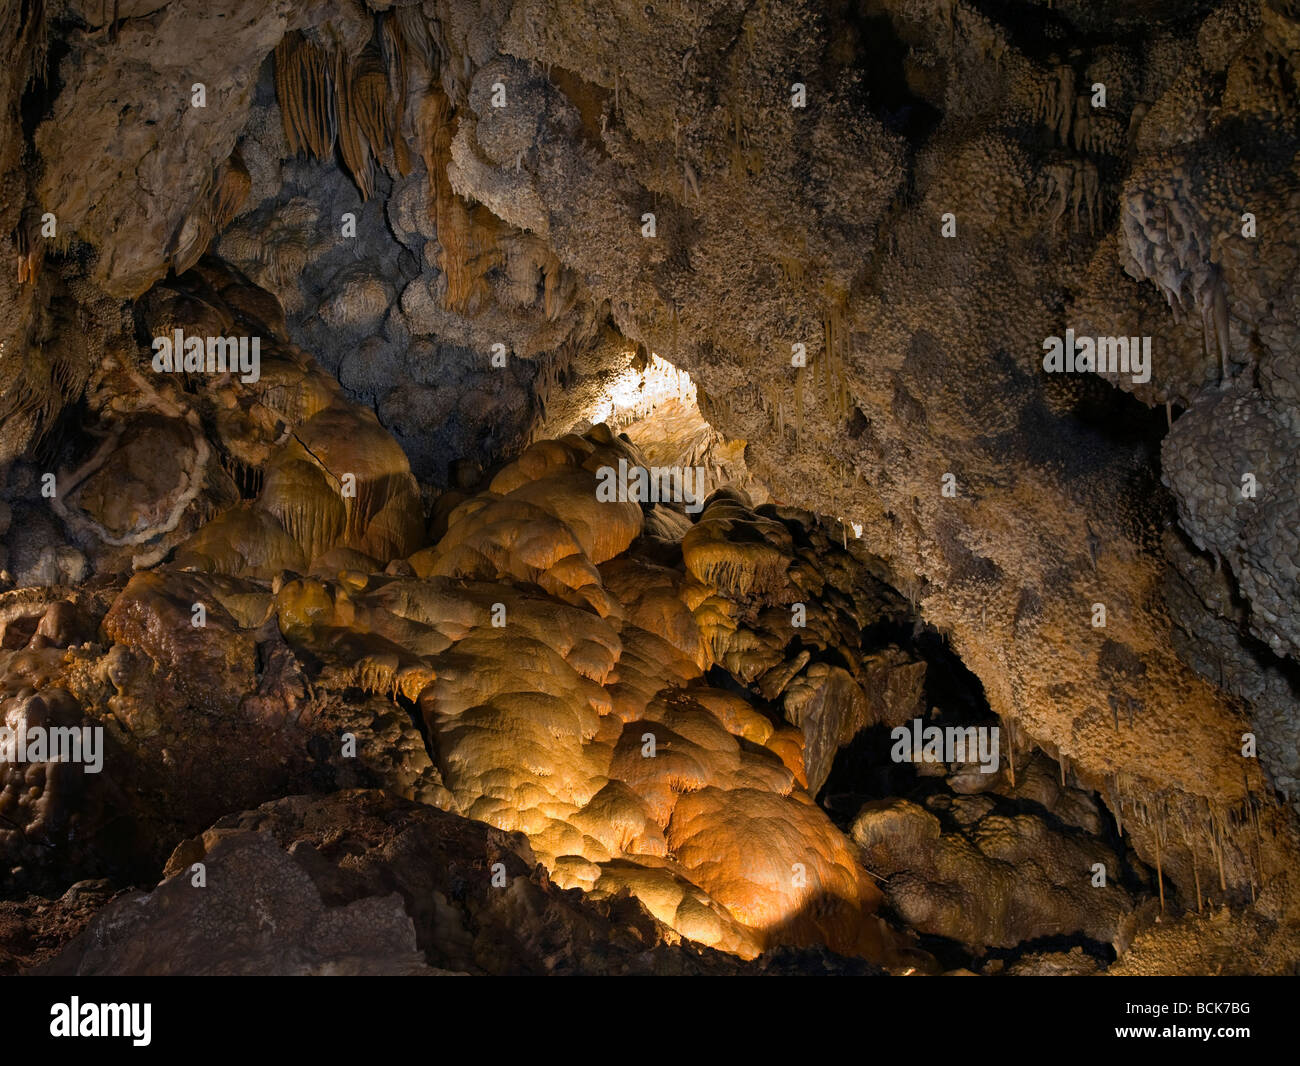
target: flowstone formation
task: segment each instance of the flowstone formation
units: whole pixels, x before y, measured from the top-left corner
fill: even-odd
[[[635,898],[658,923],[660,943],[680,938],[750,960],[768,947],[815,947],[894,964],[910,949],[872,915],[881,898],[850,843],[807,793],[803,733],[704,677],[719,658],[742,680],[780,667],[791,681],[810,653],[782,667],[785,639],[769,635],[765,652],[739,624],[755,612],[751,592],[792,599],[825,583],[832,564],[850,595],[851,557],[796,552],[793,536],[827,538],[797,523],[754,514],[742,497],[716,497],[693,526],[684,510],[598,500],[598,472],[620,463],[645,466],[634,446],[605,428],[533,445],[465,501],[443,497],[442,535],[428,546],[417,485],[394,441],[302,352],[277,337],[278,308],[227,270],[205,265],[150,293],[138,309],[152,335],[220,333],[234,314],[268,341],[256,383],[229,377],[188,390],[171,378],[145,396],[190,430],[172,498],[149,498],[171,486],[149,469],[131,479],[135,434],[122,402],[150,384],[126,356],[94,389],[96,414],[117,411],[126,424],[63,481],[65,528],[89,556],[98,597],[73,604],[14,593],[4,636],[14,724],[95,723],[108,739],[110,768],[91,803],[63,781],[77,772],[56,762],[6,793],[6,863],[32,886],[57,883],[68,846],[119,821],[194,833],[220,811],[281,794],[297,783],[325,784],[361,741],[363,776],[408,797],[528,838],[529,858],[544,865],[558,888],[579,888],[596,901]],[[868,605],[812,614],[810,647],[864,628]],[[733,520],[769,528],[774,544],[757,553],[751,536],[727,536]],[[95,483],[112,469],[120,472],[111,521]],[[146,866],[160,857],[138,836],[118,857]],[[842,711],[831,698],[818,711],[843,732]],[[395,946],[382,966],[406,972],[410,964]]]
[[[91,973],[163,966],[151,945],[184,933],[183,855],[248,873],[301,920],[273,956],[294,972],[507,972],[510,956],[436,944],[432,931],[508,921],[494,892],[520,892],[519,969],[688,972],[877,967],[898,973],[1288,972],[1300,961],[1300,752],[1295,239],[1300,16],[1286,0],[987,4],[950,0],[604,2],[61,0],[0,11],[13,62],[0,78],[0,249],[18,269],[0,274],[0,698],[5,725],[81,743],[97,774],[44,753],[0,764],[0,848],[8,967],[49,959],[117,890],[150,889],[152,904],[108,906],[90,937],[55,964]],[[472,868],[488,887],[444,923],[423,909],[448,883],[438,869],[404,868],[401,904],[370,882],[342,889],[302,843],[333,819],[381,866],[383,818]],[[597,963],[588,948],[613,916],[637,913],[625,961]],[[999,746],[920,749],[924,729]],[[256,936],[214,968],[252,973]],[[61,901],[40,929],[31,893]]]

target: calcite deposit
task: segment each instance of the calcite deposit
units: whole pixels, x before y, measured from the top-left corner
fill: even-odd
[[[1300,966],[1300,374],[1296,371],[1300,13],[1286,0],[1040,0],[1013,6],[946,0],[629,3],[624,0],[119,0],[0,4],[0,107],[0,531],[0,970],[66,973],[1283,973]],[[1149,366],[1054,363],[1062,338],[1089,338],[1094,352],[1150,352]],[[88,731],[99,743],[100,768],[13,739]],[[930,728],[988,746],[898,754],[897,738]],[[193,866],[224,873],[198,893]]]

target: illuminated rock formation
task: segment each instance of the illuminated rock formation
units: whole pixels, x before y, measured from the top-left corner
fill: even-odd
[[[441,542],[411,559],[419,580],[375,578],[364,589],[289,584],[277,597],[284,633],[371,690],[416,697],[456,811],[506,830],[523,832],[559,884],[587,889],[601,899],[628,890],[658,919],[689,939],[750,958],[766,945],[827,943],[835,950],[884,958],[880,929],[869,915],[879,897],[845,841],[804,791],[800,738],[735,698],[702,684],[710,651],[681,596],[682,575],[622,555],[641,526],[640,507],[597,502],[592,468],[637,453],[605,432],[535,446],[496,475],[486,493],[459,505]],[[614,584],[606,589],[601,573],[607,566]]]

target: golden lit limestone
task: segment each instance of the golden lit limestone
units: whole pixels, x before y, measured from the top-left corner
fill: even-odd
[[[558,884],[606,897],[630,892],[679,936],[749,958],[776,944],[813,945],[886,959],[875,910],[879,897],[845,839],[806,793],[802,733],[763,714],[741,696],[709,687],[703,673],[716,660],[705,605],[739,626],[739,607],[712,583],[641,555],[642,506],[596,499],[597,470],[620,461],[639,462],[636,450],[604,429],[534,446],[498,473],[484,492],[456,504],[439,543],[419,550],[418,496],[399,449],[366,414],[336,400],[294,425],[272,449],[258,495],[216,517],[177,552],[177,564],[212,572],[192,579],[215,583],[217,573],[253,577],[272,586],[271,602],[282,637],[320,664],[316,683],[329,688],[359,687],[381,698],[410,700],[423,719],[449,808],[503,830],[521,832]],[[712,521],[760,531],[785,548],[762,519],[723,496]],[[346,473],[354,476],[356,495],[342,492]],[[239,604],[250,620],[258,604]],[[762,564],[751,575],[768,584]]]
[[[702,589],[696,580],[626,553],[635,525],[613,543],[592,524],[593,466],[626,454],[627,446],[598,431],[588,438],[536,445],[496,476],[487,492],[458,504],[442,542],[410,560],[423,582],[391,582],[357,599],[412,616],[437,614],[406,589],[427,583],[445,591],[458,587],[454,574],[493,582],[464,584],[473,607],[437,623],[446,634],[464,623],[448,649],[427,659],[435,677],[417,700],[458,811],[522,833],[559,883],[607,896],[628,890],[681,935],[750,957],[771,943],[822,944],[881,957],[883,948],[873,911],[880,896],[857,865],[852,848],[805,792],[801,733],[788,725],[776,726],[741,697],[707,688],[701,670],[713,660],[689,603]],[[590,566],[593,552],[605,562],[583,573],[618,610],[595,613],[547,587],[559,568],[574,558]],[[552,591],[549,597],[510,588],[509,581]],[[492,588],[498,589],[499,626],[493,624]],[[391,622],[372,630],[392,633]]]
[[[424,550],[409,560],[419,576],[460,576],[481,579],[509,578],[535,584],[570,603],[589,607],[606,617],[619,609],[603,587],[597,565],[624,551],[642,529],[642,510],[634,503],[602,503],[596,499],[594,466],[621,453],[613,444],[598,446],[578,437],[561,442],[551,441],[533,445],[494,478],[487,492],[460,504],[448,518],[447,533],[436,547]]]
[[[713,586],[728,594],[741,597],[779,587],[784,584],[793,548],[789,532],[781,523],[755,514],[738,500],[721,495],[708,504],[695,526],[682,538],[682,553],[689,573],[700,581]]]

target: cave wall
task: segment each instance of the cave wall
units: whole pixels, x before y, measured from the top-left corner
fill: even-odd
[[[1282,909],[1295,823],[1281,803],[1300,771],[1296,726],[1294,289],[1295,63],[1300,24],[1286,3],[975,5],[952,0],[812,4],[521,2],[195,4],[122,3],[112,24],[97,3],[48,4],[40,13],[61,44],[42,81],[37,29],[16,31],[34,90],[15,72],[0,87],[28,140],[5,146],[5,241],[33,211],[55,213],[59,231],[34,282],[5,282],[5,458],[15,457],[81,395],[97,364],[138,344],[122,304],[211,247],[281,296],[291,333],[398,437],[427,481],[448,447],[484,466],[527,438],[557,364],[599,372],[599,350],[653,350],[693,376],[705,416],[726,438],[747,440],[746,463],[777,499],[852,522],[929,622],[947,634],[1010,730],[1050,750],[1103,795],[1145,856],[1184,884],[1220,865],[1239,895]],[[360,77],[378,53],[397,121],[371,151],[340,147],[291,152],[271,53],[287,39]],[[1065,332],[1152,336],[1151,382],[1043,374],[1043,339]],[[505,375],[486,370],[493,343],[512,352]],[[1249,470],[1260,494],[1245,506],[1233,494]],[[1240,757],[1245,731],[1259,734],[1260,760]],[[359,240],[344,244],[342,212],[356,212]],[[192,107],[192,83],[205,83],[207,108]],[[1256,238],[1240,235],[1246,210],[1259,220]],[[806,86],[806,107],[790,106],[794,82]],[[808,366],[791,366],[794,343],[806,345]],[[1105,109],[1090,104],[1094,83],[1107,88]]]

